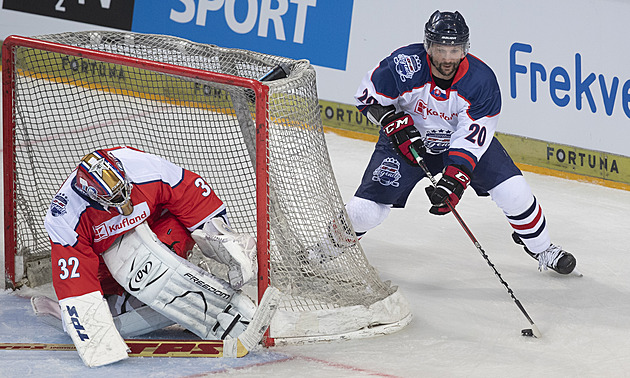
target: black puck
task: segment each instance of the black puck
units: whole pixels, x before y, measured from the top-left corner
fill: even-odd
[[[522,329],[521,331],[521,335],[524,336],[532,337],[533,335],[533,330],[531,329]]]

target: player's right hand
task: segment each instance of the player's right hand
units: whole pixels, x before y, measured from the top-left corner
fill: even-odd
[[[403,112],[388,114],[383,120],[381,124],[385,133],[390,139],[392,143],[409,164],[414,165],[418,165],[410,149],[414,148],[417,153],[421,155],[426,152],[420,133],[414,125],[414,122],[411,116]]]

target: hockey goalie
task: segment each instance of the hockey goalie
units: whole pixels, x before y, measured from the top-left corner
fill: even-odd
[[[258,306],[239,289],[257,276],[256,243],[253,237],[235,232],[229,225],[226,207],[206,181],[198,175],[157,156],[128,147],[95,150],[84,157],[53,198],[44,223],[52,245],[53,286],[59,302],[61,322],[65,331],[70,335],[83,362],[91,367],[113,363],[127,358],[128,349],[123,338],[139,335],[177,323],[202,339],[224,339],[224,356],[234,355],[239,342],[249,351],[258,344],[273,314],[279,292],[269,287]],[[219,278],[189,262],[187,258],[196,242],[204,255],[228,266],[228,282]],[[34,308],[42,304],[34,300]]]

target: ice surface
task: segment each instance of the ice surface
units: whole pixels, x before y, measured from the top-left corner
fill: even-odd
[[[369,339],[310,345],[279,347],[258,351],[240,359],[131,358],[120,363],[95,369],[85,368],[75,352],[0,351],[0,377],[77,377],[81,376],[100,377],[171,377],[232,375],[242,377],[294,377],[298,375],[325,377],[350,377],[371,376],[394,377],[628,377],[630,366],[630,282],[627,268],[630,258],[625,237],[630,230],[630,192],[540,175],[524,173],[545,212],[552,240],[574,254],[583,277],[561,276],[553,272],[538,272],[537,263],[512,242],[510,229],[501,212],[490,199],[476,197],[473,191],[467,191],[457,209],[544,336],[540,339],[521,337],[520,330],[530,325],[452,215],[440,217],[430,215],[423,188],[429,182],[425,179],[412,195],[406,209],[394,209],[384,224],[365,235],[361,242],[372,265],[378,269],[383,280],[392,280],[407,298],[414,315],[412,323],[398,333]],[[70,337],[36,320],[26,297],[33,294],[32,289],[13,292],[0,292],[0,342],[37,342],[70,343]],[[331,158],[344,200],[350,199],[358,184],[374,144],[326,134]]]

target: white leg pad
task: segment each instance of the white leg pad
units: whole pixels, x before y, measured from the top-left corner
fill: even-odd
[[[128,357],[127,352],[128,348],[125,342],[116,329],[106,301],[99,292],[95,291],[81,296],[67,298],[60,300],[61,315],[64,325],[85,365],[92,367],[101,366],[119,361]]]
[[[146,334],[153,331],[175,324],[175,322],[159,313],[148,306],[144,306],[119,315],[114,318],[114,322],[121,335],[126,338],[133,337]]]
[[[255,305],[242,294],[234,290],[224,281],[215,277],[171,252],[165,245],[161,243],[147,225],[143,223],[123,236],[103,254],[104,260],[115,280],[128,292],[164,316],[179,324],[203,339],[213,339],[224,332],[216,321],[218,314],[226,311],[233,315],[240,315],[240,320],[245,322],[251,319],[255,311]],[[238,307],[233,303],[238,297],[238,303],[246,303]],[[231,338],[238,335],[230,334]]]
[[[63,326],[61,319],[61,310],[58,302],[50,298],[43,296],[35,296],[31,298],[31,304],[34,312],[38,319],[44,323],[49,325],[61,331],[66,331]]]
[[[165,317],[148,306],[144,305],[142,307],[134,308],[127,312],[112,317],[116,327],[121,336],[125,338],[138,336],[175,324],[173,321]],[[67,332],[62,326],[61,315],[61,311],[58,302],[45,296],[36,296],[31,298],[31,302],[35,315],[43,322],[61,331]]]
[[[246,349],[250,351],[260,343],[264,334],[268,328],[274,315],[275,315],[281,295],[281,292],[277,289],[273,287],[268,287],[262,297],[258,307],[248,327],[238,338]]]

